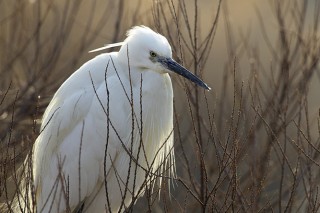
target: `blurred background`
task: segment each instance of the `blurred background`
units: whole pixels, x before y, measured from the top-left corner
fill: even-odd
[[[137,212],[145,211],[166,212],[178,211],[185,212],[318,212],[320,206],[319,195],[320,177],[320,146],[319,135],[320,131],[319,58],[320,54],[319,27],[320,3],[316,0],[270,0],[201,0],[155,0],[109,1],[95,0],[91,1],[31,0],[0,0],[0,202],[9,205],[14,195],[17,181],[9,181],[30,151],[38,134],[42,114],[55,92],[66,79],[85,62],[97,55],[87,52],[105,44],[123,41],[126,31],[136,25],[146,25],[167,37],[173,49],[174,58],[203,79],[214,90],[207,92],[176,76],[172,76],[175,93],[175,148],[178,176],[169,192],[164,189],[161,193],[142,197],[130,210]]]

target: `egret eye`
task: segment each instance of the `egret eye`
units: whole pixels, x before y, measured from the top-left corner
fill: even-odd
[[[155,56],[156,58],[157,54],[155,52],[151,51],[150,52],[150,56],[154,58]]]

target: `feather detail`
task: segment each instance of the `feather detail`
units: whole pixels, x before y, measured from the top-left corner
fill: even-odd
[[[107,44],[105,46],[89,51],[89,53],[91,53],[96,52],[104,50],[115,47],[122,46],[124,42],[117,42],[119,43]]]

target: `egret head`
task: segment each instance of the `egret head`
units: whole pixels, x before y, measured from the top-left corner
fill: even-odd
[[[168,58],[172,58],[172,51],[170,45],[165,37],[155,32],[149,28],[144,26],[137,26],[127,31],[127,37],[119,52],[119,56],[127,61],[128,55],[129,57],[131,66],[137,67],[143,70],[150,70],[161,73],[167,73],[168,71],[159,62],[159,58],[162,57]]]
[[[171,47],[169,43],[165,37],[155,32],[149,28],[144,26],[137,26],[128,31],[128,36],[121,48],[119,52],[119,56],[123,58],[128,58],[129,55],[130,65],[137,67],[143,70],[148,70],[163,73],[173,72],[178,74],[184,77],[202,87],[208,90],[211,90],[204,82],[189,71],[185,68],[172,59],[172,52]]]
[[[165,37],[155,32],[149,28],[144,26],[136,26],[128,31],[126,40],[122,43],[118,43],[115,45],[122,45],[117,58],[126,63],[129,59],[130,66],[136,67],[143,71],[152,71],[160,73],[176,73],[184,77],[202,87],[210,91],[210,88],[204,82],[192,73],[172,59],[172,52],[171,47],[169,43]],[[105,48],[100,48],[96,50],[102,50],[108,48],[108,46]],[[112,47],[113,45],[109,46]]]

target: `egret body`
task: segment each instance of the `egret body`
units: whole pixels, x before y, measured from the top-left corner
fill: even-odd
[[[131,203],[132,196],[143,195],[145,185],[152,187],[155,176],[160,175],[175,176],[173,140],[173,94],[172,85],[169,73],[177,73],[206,89],[210,89],[206,84],[172,59],[172,53],[171,48],[166,38],[146,27],[140,26],[129,30],[125,41],[116,45],[121,45],[119,52],[105,53],[101,54],[84,64],[65,81],[58,90],[44,113],[40,134],[34,145],[33,156],[33,166],[36,206],[38,212],[62,212],[82,207],[84,212],[99,212],[124,210]]]

